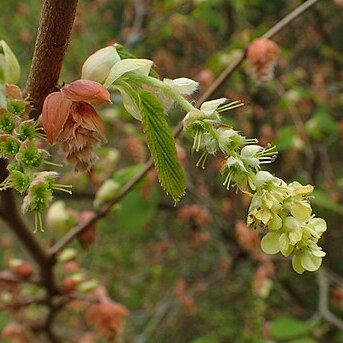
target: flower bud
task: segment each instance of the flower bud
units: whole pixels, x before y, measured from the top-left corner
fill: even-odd
[[[58,262],[63,263],[70,261],[75,260],[77,256],[77,251],[75,249],[71,248],[66,248],[68,249],[63,250],[59,256],[58,257]]]
[[[118,62],[120,58],[115,47],[112,45],[107,47],[106,47],[99,50],[87,58],[83,65],[82,70],[81,78],[96,81],[100,83],[104,81],[107,77],[113,65]]]
[[[48,228],[64,232],[70,229],[73,221],[72,219],[73,219],[69,214],[63,201],[56,201],[49,207],[46,218],[46,224]]]
[[[19,80],[20,76],[20,66],[16,57],[5,41],[1,40],[0,43],[0,83],[15,83]]]
[[[12,271],[18,276],[25,279],[31,277],[33,273],[33,268],[32,264],[26,261],[24,261],[20,259],[12,259],[10,260],[9,261],[9,266]]]
[[[273,78],[274,71],[274,67],[276,63],[277,56],[280,50],[277,44],[271,40],[266,38],[260,38],[253,41],[250,45],[247,50],[247,58],[249,62],[249,71],[252,78],[259,84],[265,83],[269,81]]]
[[[109,179],[107,179],[98,190],[96,193],[94,202],[94,206],[97,207],[101,206],[103,204],[108,201],[115,196],[118,192],[120,188],[120,187],[119,183],[113,180]]]
[[[99,284],[98,280],[92,279],[91,280],[85,281],[79,284],[77,288],[79,292],[87,293],[93,291]]]

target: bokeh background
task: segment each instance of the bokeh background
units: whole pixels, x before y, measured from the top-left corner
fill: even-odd
[[[323,238],[325,276],[330,282],[330,292],[326,295],[319,292],[318,275],[314,273],[296,274],[290,266],[290,261],[278,256],[268,257],[260,253],[258,234],[246,231],[245,222],[249,202],[246,196],[224,189],[220,173],[221,157],[209,158],[205,171],[194,166],[199,156],[191,151],[192,140],[186,134],[177,140],[178,148],[187,176],[187,194],[177,206],[162,192],[153,171],[97,226],[96,237],[73,244],[78,251],[79,268],[90,277],[105,285],[111,297],[128,308],[129,314],[121,333],[121,342],[156,343],[290,342],[294,343],[343,342],[343,331],[318,316],[319,298],[327,297],[332,312],[343,320],[343,228],[342,224],[343,168],[343,8],[329,0],[322,0],[273,38],[281,49],[273,81],[258,86],[250,76],[246,62],[212,96],[244,101],[245,106],[224,115],[226,122],[250,137],[257,137],[262,145],[275,144],[279,152],[278,159],[267,169],[287,181],[295,180],[316,185],[314,202],[316,214],[326,219],[329,229]],[[79,78],[82,64],[91,53],[102,47],[116,42],[122,44],[137,57],[153,59],[160,77],[189,77],[200,82],[200,89],[194,100],[210,86],[219,74],[237,58],[238,52],[300,4],[300,0],[215,0],[209,1],[153,0],[85,0],[79,2],[77,15],[60,82],[67,83]],[[109,144],[99,150],[100,160],[90,175],[75,175],[66,166],[63,180],[74,185],[74,196],[56,196],[56,200],[63,200],[67,207],[78,213],[93,209],[95,192],[106,179],[111,178],[124,182],[134,175],[149,156],[140,125],[121,106],[120,97],[114,96],[115,107],[101,109],[100,113],[106,124]],[[17,56],[22,66],[21,86],[25,84],[32,56],[41,2],[34,0],[1,0],[0,38],[6,40]],[[67,342],[79,341],[80,334],[88,331],[83,312],[76,304],[68,309],[69,313],[59,317],[60,332]],[[12,258],[26,256],[1,222],[0,253],[2,268]],[[53,242],[64,233],[47,227],[40,238]],[[168,119],[172,126],[177,124],[184,115],[175,107]],[[38,316],[38,305],[20,316]],[[8,323],[8,314],[0,312],[0,327]],[[60,280],[67,272],[61,267]],[[58,163],[61,159],[57,152],[55,159]]]

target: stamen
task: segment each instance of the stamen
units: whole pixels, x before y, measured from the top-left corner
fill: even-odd
[[[201,166],[199,165],[201,164],[202,169],[205,169],[205,165],[207,160],[208,154],[207,150],[206,152],[205,150],[200,157],[197,163],[196,164],[197,167]]]
[[[226,111],[243,106],[244,106],[244,103],[241,102],[241,100],[237,100],[219,107],[217,108],[217,112],[222,112]]]

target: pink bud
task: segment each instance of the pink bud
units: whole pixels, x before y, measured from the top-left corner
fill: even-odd
[[[106,88],[97,82],[89,80],[77,80],[66,86],[61,89],[62,94],[67,98],[75,102],[84,101],[88,102],[96,106],[106,102],[110,103],[111,102],[110,98],[110,94]]]
[[[45,131],[47,135],[48,141],[51,143],[55,142],[57,138],[61,132],[67,120],[72,103],[72,101],[66,98],[59,92],[53,92],[47,96],[44,102],[42,112],[42,123]]]
[[[249,62],[249,69],[252,77],[259,83],[263,83],[268,81],[272,79],[273,75],[274,67],[276,62],[276,58],[279,52],[279,48],[277,44],[269,39],[265,38],[260,38],[253,41],[248,48],[247,53],[247,58]]]

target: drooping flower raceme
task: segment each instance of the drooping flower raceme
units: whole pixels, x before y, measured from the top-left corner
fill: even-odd
[[[96,156],[93,149],[97,147],[100,143],[105,141],[105,132],[103,124],[93,105],[97,105],[110,102],[110,95],[106,88],[94,81],[86,80],[77,80],[64,87],[58,92],[54,92],[47,96],[43,105],[42,116],[42,122],[49,141],[51,143],[59,142],[65,154],[68,162],[73,165],[77,171],[88,170],[96,160]]]
[[[222,122],[221,113],[244,105],[239,101],[229,102],[227,98],[222,98],[204,102],[198,110],[184,96],[190,95],[199,88],[197,82],[185,78],[160,80],[153,72],[153,61],[134,58],[131,54],[123,53],[116,45],[98,51],[85,62],[82,77],[102,82],[104,86],[120,92],[126,109],[135,118],[142,121],[146,130],[150,129],[148,123],[141,113],[148,110],[160,112],[161,107],[166,114],[174,102],[187,113],[183,122],[183,129],[194,136],[193,149],[202,153],[196,165],[204,168],[209,155],[224,154],[222,171],[224,175],[224,186],[229,190],[232,186],[251,196],[251,203],[247,223],[250,228],[259,230],[265,233],[261,244],[264,251],[271,254],[281,252],[285,257],[293,253],[292,266],[299,274],[306,270],[312,271],[318,269],[325,254],[317,244],[322,234],[326,229],[326,222],[322,219],[314,216],[309,199],[313,186],[303,186],[296,182],[288,184],[267,172],[261,170],[263,165],[273,162],[277,154],[274,146],[261,147],[257,139],[244,137],[240,132]],[[253,67],[256,80],[264,83],[271,75],[279,48],[271,41],[262,39],[256,41],[249,47],[248,58]],[[146,85],[154,97],[146,96]],[[158,123],[151,117],[151,122]],[[152,133],[148,131],[148,136]]]
[[[222,169],[225,176],[224,184],[228,190],[232,185],[250,195],[252,199],[247,220],[248,228],[261,230],[266,233],[261,242],[261,246],[264,252],[271,254],[281,252],[285,257],[293,253],[292,264],[295,271],[302,274],[305,270],[312,271],[316,270],[321,266],[322,257],[326,255],[317,244],[322,234],[326,229],[326,224],[324,220],[313,215],[309,197],[314,188],[310,185],[304,186],[297,182],[287,184],[282,180],[265,171],[261,171],[261,165],[271,163],[276,157],[277,153],[275,147],[269,146],[265,148],[256,144],[257,139],[248,139],[232,128],[221,123],[220,112],[239,106],[241,104],[236,102],[222,106],[227,102],[226,98],[203,103],[199,110],[195,109],[189,112],[184,119],[184,128],[194,136],[193,150],[203,152],[197,164],[204,166],[208,155],[222,152],[226,157]]]

